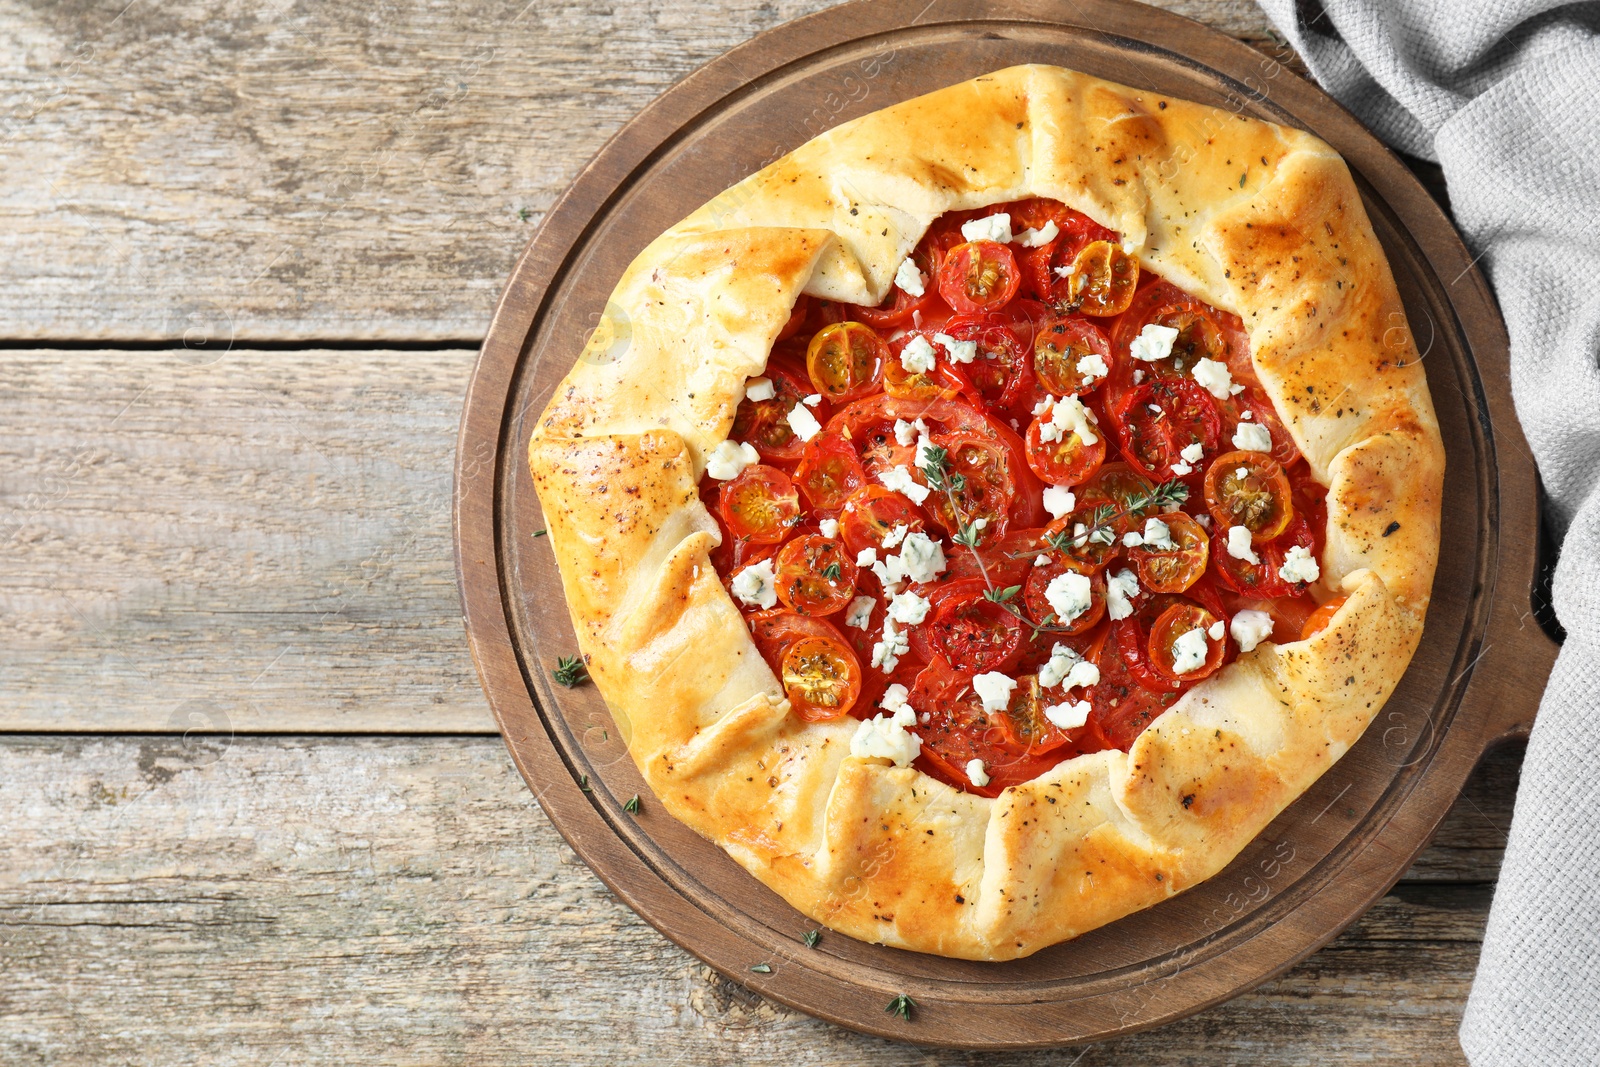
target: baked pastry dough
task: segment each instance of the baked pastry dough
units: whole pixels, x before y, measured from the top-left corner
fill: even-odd
[[[954,957],[992,961],[1020,957],[1158,902],[1216,873],[1356,741],[1396,685],[1420,638],[1437,556],[1444,448],[1396,287],[1345,163],[1313,135],[1049,66],[1010,68],[869,114],[827,132],[750,177],[653,241],[624,272],[597,333],[536,423],[528,453],[582,651],[643,775],[667,811],[712,840],[804,914],[861,940]],[[800,295],[876,306],[928,225],[941,214],[1033,196],[1054,198],[1121,234],[1142,265],[1244,322],[1255,369],[1316,480],[1329,488],[1322,582],[1349,597],[1327,628],[1309,640],[1258,646],[1190,690],[1123,751],[1082,754],[992,799],[960,791],[912,768],[849,755],[857,721],[800,722],[709,560],[721,534],[696,491],[709,454],[727,438],[748,377],[758,375]]]

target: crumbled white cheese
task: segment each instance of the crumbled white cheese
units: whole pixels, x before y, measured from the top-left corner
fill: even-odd
[[[899,557],[901,568],[911,581],[919,583],[929,582],[946,569],[946,561],[941,544],[920,531],[914,531],[906,535]]]
[[[1122,541],[1123,546],[1127,548],[1133,548],[1142,546],[1145,543],[1141,533],[1130,531],[1124,534]]]
[[[1259,565],[1260,559],[1252,547],[1252,539],[1250,530],[1243,526],[1234,526],[1229,528],[1227,535],[1226,549],[1229,555],[1236,559],[1242,560],[1254,565]]]
[[[1145,376],[1145,372],[1141,369],[1134,369],[1132,376],[1132,380],[1135,385],[1141,384]]]
[[[975,675],[972,680],[973,691],[979,696],[984,711],[995,712],[1006,710],[1009,705],[1011,694],[1018,684],[1014,679],[1000,672],[989,672]]]
[[[1226,633],[1226,628],[1222,620],[1218,620],[1209,627],[1207,632],[1212,639],[1221,641]]]
[[[748,466],[759,463],[760,457],[754,447],[747,442],[741,443],[725,439],[713,451],[708,458],[705,472],[717,480],[729,480],[736,477]]]
[[[1099,440],[1090,424],[1096,421],[1092,412],[1075,396],[1068,396],[1053,402],[1050,422],[1040,425],[1040,439],[1046,442],[1060,440],[1067,431],[1076,433],[1085,446],[1092,446]]]
[[[1240,421],[1232,438],[1234,448],[1240,450],[1266,452],[1271,452],[1273,444],[1270,432],[1266,427],[1257,423]]]
[[[1203,528],[1209,530],[1211,526],[1212,521],[1209,515],[1203,514],[1194,516],[1196,522]]]
[[[805,396],[802,400],[802,403],[809,407],[815,408],[821,404],[823,398],[820,393],[816,393]]]
[[[1081,700],[1074,703],[1064,703],[1046,706],[1043,711],[1045,718],[1058,728],[1065,731],[1079,728],[1085,724],[1092,708],[1089,700]]]
[[[1178,636],[1172,644],[1174,674],[1182,675],[1192,672],[1205,664],[1209,647],[1206,632],[1203,628],[1197,627]]]
[[[915,264],[912,258],[908,256],[899,266],[895,275],[894,284],[910,296],[920,298],[926,294],[926,277]]]
[[[1199,462],[1203,457],[1204,449],[1202,442],[1193,442],[1180,450],[1180,456],[1183,461],[1187,463],[1192,464]]]
[[[1078,373],[1082,376],[1081,385],[1086,388],[1092,385],[1109,374],[1109,368],[1103,356],[1092,352],[1078,359],[1075,365]]]
[[[1290,547],[1279,570],[1279,575],[1283,580],[1293,583],[1307,583],[1317,581],[1320,576],[1320,566],[1307,547],[1295,545]]]
[[[746,384],[745,395],[747,399],[754,401],[763,401],[771,399],[775,396],[775,386],[768,377],[756,377],[748,380]]]
[[[916,714],[909,706],[902,706],[890,716],[880,715],[861,722],[851,740],[850,755],[860,758],[887,758],[903,768],[913,762],[920,753],[921,741],[917,734],[905,729],[916,724]]]
[[[1046,689],[1060,684],[1069,689],[1080,686],[1091,686],[1100,682],[1100,672],[1096,665],[1084,659],[1074,650],[1062,644],[1055,644],[1052,649],[1051,658],[1039,669],[1037,677],[1040,685]]]
[[[858,567],[871,567],[877,563],[877,550],[870,546],[860,550],[857,556],[856,561]]]
[[[774,566],[770,559],[749,565],[736,575],[731,584],[732,594],[747,605],[769,610],[777,604]]]
[[[909,638],[896,628],[892,620],[886,619],[883,626],[882,639],[874,644],[871,659],[871,665],[876,668],[881,667],[885,673],[892,672],[898,665],[899,657],[909,651]]]
[[[949,360],[958,364],[969,364],[975,360],[977,352],[977,342],[972,340],[959,340],[948,334],[937,331],[934,335],[934,341],[946,350]]]
[[[1069,489],[1055,486],[1047,486],[1043,491],[1043,503],[1045,508],[1053,518],[1058,519],[1072,511],[1076,506],[1075,494]]]
[[[1025,229],[1013,237],[1014,241],[1026,247],[1038,247],[1047,244],[1058,236],[1060,231],[1058,225],[1052,220],[1048,220],[1043,227]]]
[[[916,374],[928,373],[933,370],[936,360],[935,350],[926,338],[919,334],[912,337],[902,349],[900,355],[900,362],[906,371]]]
[[[1177,547],[1171,538],[1169,525],[1157,518],[1147,518],[1143,533],[1143,543],[1147,546],[1163,551],[1171,551]]]
[[[1189,464],[1185,462],[1176,462],[1171,465],[1170,469],[1173,474],[1178,477],[1183,477],[1193,472],[1193,467]]]
[[[1113,622],[1131,616],[1134,609],[1130,599],[1139,593],[1140,589],[1137,578],[1133,571],[1125,568],[1107,580],[1107,603],[1108,613]]]
[[[895,524],[882,538],[882,545],[885,550],[889,550],[899,546],[911,529],[906,524]]]
[[[819,521],[819,531],[822,536],[830,539],[837,538],[839,530],[839,523],[837,519],[829,518],[824,518]]]
[[[1180,332],[1176,328],[1151,323],[1146,325],[1130,344],[1130,355],[1135,359],[1146,362],[1154,362],[1167,358],[1171,353],[1172,347]]]
[[[966,776],[972,785],[981,788],[987,786],[990,782],[990,777],[986,772],[984,760],[975,758],[968,761],[965,767]]]
[[[1270,615],[1262,611],[1250,609],[1244,609],[1235,614],[1230,622],[1229,631],[1242,652],[1250,652],[1271,635],[1273,628],[1273,621]]]
[[[879,706],[893,713],[908,705],[909,689],[904,685],[897,682],[886,687],[885,691],[879,702]]]
[[[1229,369],[1225,363],[1202,357],[1191,370],[1192,377],[1213,396],[1220,399],[1228,397],[1233,385]]]
[[[1033,566],[1046,566],[1053,562],[1052,558],[1049,555],[1041,553],[1034,558],[1033,562]]]
[[[914,592],[908,591],[894,596],[890,601],[887,611],[888,617],[901,624],[912,625],[924,622],[932,605],[930,601]]]
[[[1253,411],[1246,409],[1240,416],[1241,420],[1247,421],[1253,419]]]
[[[869,628],[871,615],[875,604],[874,598],[863,595],[853,599],[846,609],[845,622],[847,626],[865,631]]]
[[[1008,213],[998,213],[964,223],[961,228],[963,239],[968,242],[986,240],[1004,244],[1012,241],[1011,219]]]
[[[930,493],[929,488],[915,481],[908,468],[902,464],[889,470],[880,472],[878,476],[879,482],[889,489],[900,493],[919,505],[925,501]]]
[[[1089,609],[1092,603],[1092,584],[1089,577],[1072,571],[1065,571],[1048,582],[1045,591],[1045,598],[1054,612],[1059,623],[1063,625],[1071,623]]]
[[[808,441],[821,432],[822,426],[815,416],[807,407],[797,404],[787,414],[786,419],[790,426],[802,441]]]
[[[927,428],[925,421],[919,418],[912,422],[901,419],[895,420],[894,431],[897,443],[903,446],[909,446],[918,439],[919,434],[926,434]]]

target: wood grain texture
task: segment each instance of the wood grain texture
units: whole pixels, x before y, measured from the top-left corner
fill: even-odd
[[[450,542],[451,465],[461,400],[474,355],[471,351],[2,351],[0,356],[0,535],[5,560],[0,577],[0,730],[493,731],[462,633]]]
[[[645,104],[693,69],[763,29],[830,5],[824,0],[735,0],[707,5],[644,0],[465,0],[395,0],[366,4],[281,0],[162,4],[87,3],[50,6],[0,0],[6,59],[0,72],[0,338],[179,338],[188,333],[245,338],[479,339],[511,266],[547,208],[606,139]],[[1266,38],[1269,23],[1249,0],[1166,0],[1162,5],[1239,36]]]
[[[8,813],[8,861],[0,871],[0,1057],[7,1064],[627,1063],[966,1064],[1003,1062],[980,1054],[937,1053],[857,1035],[779,1007],[715,974],[664,940],[601,887],[543,817],[496,739],[130,738],[0,738],[0,809]],[[1005,1064],[1453,1064],[1463,1062],[1453,1036],[1476,958],[1495,868],[1484,862],[1468,881],[1405,882],[1330,947],[1261,989],[1192,1019],[1076,1053],[1006,1055]],[[1503,818],[1515,751],[1472,780],[1468,804]],[[1418,867],[1438,870],[1458,864],[1429,850]],[[1482,816],[1457,806],[1463,832]]]

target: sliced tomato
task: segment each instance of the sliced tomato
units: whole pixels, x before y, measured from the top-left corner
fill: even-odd
[[[982,544],[975,549],[961,548],[947,556],[947,568],[942,577],[947,582],[968,578],[983,579],[990,588],[1003,589],[1023,583],[1036,557],[1044,551],[1040,546],[1044,531],[1038,528],[1008,529],[1005,535]]]
[[[1177,692],[1181,686],[1158,671],[1149,656],[1147,626],[1134,616],[1112,622],[1111,637],[1116,644],[1123,661],[1137,684],[1153,692]]]
[[[857,567],[840,540],[815,533],[794,537],[776,555],[776,589],[779,599],[794,612],[809,616],[824,616],[842,610],[855,595]]]
[[[997,796],[1004,788],[1037,777],[1066,756],[1059,746],[1048,752],[1017,745],[1013,739],[1019,728],[1014,724],[1001,725],[1007,712],[987,712],[971,686],[971,673],[955,671],[943,664],[933,664],[923,670],[911,691],[910,705],[921,713],[916,731],[923,743],[917,767],[957,787],[981,796]],[[988,783],[980,787],[973,783],[966,770],[973,759],[983,760]],[[1013,694],[1013,704],[1027,699],[1030,688],[1020,684]]]
[[[1172,594],[1181,593],[1193,586],[1206,572],[1210,553],[1210,538],[1191,516],[1181,511],[1160,515],[1160,519],[1167,527],[1172,548],[1164,548],[1143,544],[1128,550],[1129,561],[1134,564],[1141,587],[1152,592]]]
[[[1049,393],[1058,396],[1089,393],[1099,388],[1109,375],[1113,359],[1110,343],[1104,332],[1090,320],[1077,315],[1051,316],[1043,322],[1035,334],[1033,348],[1033,369],[1040,386]]]
[[[872,327],[858,322],[846,321],[826,326],[815,334],[808,345],[806,362],[809,379],[816,392],[832,403],[846,403],[880,390],[886,360],[890,359],[889,347]]]
[[[772,383],[775,391],[773,398],[757,401],[745,398],[737,408],[730,438],[751,443],[765,460],[798,460],[805,444],[794,431],[787,419],[789,412],[813,391],[809,380],[792,366],[773,357],[768,364],[764,374]],[[827,412],[817,411],[818,420],[826,420]]]
[[[843,635],[829,621],[784,611],[766,611],[750,617],[752,634],[758,649],[778,676],[791,703],[791,711],[803,721],[825,721],[843,717],[854,707],[861,692],[862,677],[859,661]]]
[[[1042,539],[1045,549],[1058,561],[1076,570],[1094,572],[1106,566],[1120,551],[1119,541],[1126,521],[1118,515],[1102,513],[1101,504],[1082,500],[1080,495],[1080,502],[1074,510],[1051,523],[1046,529]]]
[[[792,308],[790,316],[775,338],[775,343],[780,343],[796,335],[805,324],[811,310],[812,298],[803,294],[797,298]]]
[[[1086,575],[1090,583],[1090,605],[1083,613],[1068,621],[1063,621],[1046,595],[1050,584],[1063,574],[1072,573],[1084,574],[1082,570],[1056,562],[1045,565],[1032,567],[1025,581],[1022,595],[1027,614],[1032,622],[1054,634],[1077,635],[1091,631],[1106,615],[1106,587],[1103,572],[1095,571]]]
[[[932,332],[912,332],[897,338],[890,346],[891,355],[884,368],[883,385],[886,394],[896,399],[910,401],[948,400],[957,396],[967,385],[966,380],[953,371],[947,361],[941,358],[942,347],[932,342]],[[927,371],[913,371],[906,369],[900,355],[913,338],[923,336],[934,348],[937,361],[932,369]]]
[[[866,474],[853,446],[841,434],[823,431],[806,444],[794,480],[815,513],[836,514],[842,509],[850,496],[866,484]]]
[[[1019,249],[1018,258],[1028,288],[1039,300],[1058,305],[1071,304],[1071,269],[1082,249],[1094,241],[1119,242],[1118,234],[1057,201],[1048,201],[1046,207],[1022,210],[1022,216],[1032,228],[1042,229],[1045,221],[1054,221],[1059,229],[1057,237],[1043,246]],[[1019,231],[1017,208],[1013,207],[1013,231]]]
[[[1156,378],[1188,379],[1200,357],[1228,363],[1231,356],[1229,340],[1218,323],[1219,312],[1163,280],[1139,289],[1126,311],[1113,324],[1109,340],[1116,363],[1109,390],[1116,398],[1141,383],[1133,380],[1136,375],[1146,381]],[[1132,343],[1149,324],[1175,328],[1178,332],[1169,356],[1150,362],[1134,359],[1131,354]]]
[[[917,531],[926,529],[927,521],[925,513],[901,494],[876,485],[866,485],[853,493],[843,509],[840,524],[840,535],[853,558],[866,548],[882,549],[885,536],[898,526]]]
[[[1290,484],[1282,467],[1265,452],[1233,451],[1218,456],[1207,471],[1204,486],[1206,504],[1220,536],[1226,538],[1226,531],[1235,526],[1242,526],[1250,530],[1253,543],[1259,545],[1274,540],[1285,531],[1294,516]]]
[[[1044,713],[1045,699],[1036,675],[1023,673],[1015,679],[1018,683],[1005,712],[995,716],[1007,753],[1019,752],[1034,756],[1056,751],[1069,743],[1070,736],[1048,720]],[[985,767],[992,780],[994,772]]]
[[[1005,535],[1016,487],[1007,449],[1001,442],[990,437],[971,433],[939,433],[932,436],[933,443],[946,450],[946,490],[930,494],[925,504],[934,522],[953,536],[967,529],[975,536],[975,544],[987,543]]]
[[[856,306],[851,309],[855,319],[876,329],[887,330],[912,324],[917,312],[926,313],[939,303],[937,287],[938,277],[931,253],[926,249],[920,247],[912,253],[910,259],[923,277],[923,295],[915,296],[894,283],[882,302],[875,307]]]
[[[762,464],[754,464],[744,469],[737,477],[724,483],[719,490],[718,503],[719,514],[730,533],[736,538],[760,544],[774,544],[783,540],[800,521],[800,506],[798,494],[789,476],[779,469]]]
[[[952,248],[945,257],[940,268],[938,287],[941,297],[958,314],[995,310],[1003,306],[1016,295],[1021,277],[1015,258],[1008,247],[993,241],[982,240],[963,243]]]
[[[1186,685],[1203,679],[1221,667],[1226,647],[1225,623],[1216,615],[1197,604],[1176,603],[1167,607],[1150,627],[1147,648],[1150,664],[1163,679],[1175,685]],[[1197,663],[1189,663],[1186,657],[1185,642],[1203,643],[1203,658]],[[1212,636],[1211,630],[1220,626],[1224,627],[1220,636]]]
[[[1299,635],[1300,640],[1308,640],[1325,630],[1331,623],[1334,617],[1347,601],[1348,597],[1340,594],[1318,607],[1307,619],[1303,625]]]
[[[1045,416],[1039,416],[1030,424],[1025,440],[1027,461],[1032,470],[1046,483],[1063,487],[1076,486],[1087,480],[1099,469],[1106,457],[1106,443],[1103,435],[1097,435],[1094,445],[1085,445],[1077,432],[1069,431],[1049,442],[1043,439],[1044,428],[1048,421]],[[1059,433],[1058,429],[1052,426],[1052,431]]]
[[[1117,244],[1103,239],[1086,244],[1077,254],[1068,275],[1068,301],[1082,314],[1100,317],[1115,316],[1127,310],[1135,295],[1140,273],[1139,262]]]
[[[1279,572],[1286,558],[1288,548],[1295,545],[1313,549],[1314,541],[1311,529],[1304,517],[1296,515],[1278,539],[1267,544],[1251,546],[1259,562],[1255,563],[1235,558],[1227,549],[1225,534],[1219,532],[1216,549],[1213,553],[1214,569],[1224,586],[1253,599],[1283,599],[1303,596],[1306,592],[1305,587],[1285,582]]]
[[[961,378],[973,399],[994,408],[1011,408],[1019,402],[1028,387],[1031,372],[1027,347],[1006,316],[995,314],[957,315],[947,321],[942,332],[958,342],[973,342],[976,348],[975,356],[970,362],[950,365],[951,372]]]
[[[987,599],[983,582],[970,582],[945,586],[922,633],[933,651],[956,670],[978,673],[1006,670],[1014,665],[1021,649],[1026,630],[1025,624],[1001,604]]]
[[[1127,751],[1140,733],[1179,698],[1176,690],[1151,690],[1136,680],[1123,654],[1123,642],[1114,639],[1119,623],[1113,623],[1113,639],[1107,641],[1098,662],[1102,680],[1090,691],[1091,710],[1090,723],[1105,746]]]
[[[1178,476],[1187,468],[1190,473],[1208,457],[1215,454],[1221,441],[1222,419],[1212,399],[1194,380],[1170,378],[1149,381],[1126,392],[1116,403],[1111,413],[1122,452],[1142,473],[1160,479]],[[1183,450],[1195,444],[1201,445],[1202,457],[1192,462],[1183,458]]]

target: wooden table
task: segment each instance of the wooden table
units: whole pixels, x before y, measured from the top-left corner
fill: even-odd
[[[729,1063],[886,1064],[990,1062],[861,1038],[773,1005],[710,972],[616,903],[546,822],[495,735],[460,629],[448,529],[451,456],[462,391],[498,289],[544,211],[609,133],[677,78],[761,29],[826,5],[818,0],[508,2],[111,4],[49,9],[0,0],[0,277],[0,819],[0,1062],[66,1064]],[[1006,1060],[1010,1063],[1462,1063],[1455,1039],[1511,814],[1520,750],[1491,756],[1409,876],[1350,932],[1280,979],[1209,1013],[1113,1044]],[[1282,56],[1261,13],[1244,0],[1179,0],[1168,5]]]

